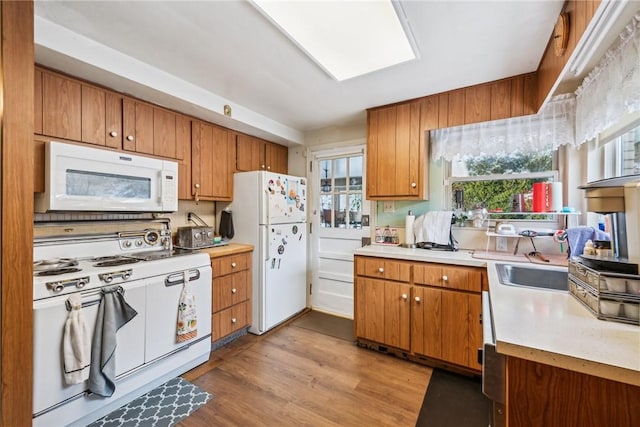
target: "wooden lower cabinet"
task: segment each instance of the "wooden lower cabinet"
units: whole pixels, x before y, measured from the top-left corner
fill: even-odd
[[[355,329],[356,337],[410,352],[417,356],[423,356],[479,372],[481,368],[477,361],[477,350],[482,344],[482,334],[480,321],[482,269],[418,262],[412,262],[356,256],[355,269]],[[445,285],[428,286],[416,283],[416,278],[424,282],[424,272],[429,272],[434,282],[446,276]]]
[[[216,257],[212,256],[213,281],[212,286],[212,341],[216,341],[250,325],[251,321],[251,252],[240,253]]]

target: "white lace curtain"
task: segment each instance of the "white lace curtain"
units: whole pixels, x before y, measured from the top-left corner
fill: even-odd
[[[626,113],[630,113],[640,110],[640,11],[625,28],[616,41],[608,50],[599,62],[584,80],[581,85],[576,91],[576,140],[578,144],[589,141],[616,122]]]
[[[538,114],[508,119],[435,130],[431,132],[432,156],[434,160],[441,158],[451,160],[458,154],[476,155],[494,153],[506,153],[536,151],[550,146],[554,149],[566,144],[578,145],[591,140],[618,121],[626,114],[640,111],[640,10],[585,79],[574,94],[561,95],[552,99]]]
[[[574,144],[574,127],[575,97],[571,94],[565,94],[552,98],[538,114],[440,129],[431,131],[432,157],[435,160],[442,158],[450,162],[457,154],[474,155],[501,153],[507,154],[517,152],[536,152],[550,147],[554,149],[566,144]]]

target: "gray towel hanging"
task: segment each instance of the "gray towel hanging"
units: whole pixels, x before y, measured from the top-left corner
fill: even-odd
[[[221,237],[225,239],[229,239],[233,238],[234,234],[234,229],[233,224],[232,215],[231,211],[223,210],[221,214],[221,218],[219,230]]]

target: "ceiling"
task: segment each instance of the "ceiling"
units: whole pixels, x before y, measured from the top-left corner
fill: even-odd
[[[396,102],[529,72],[536,70],[564,0],[505,1],[400,1],[419,50],[419,59],[340,82],[333,80],[247,1],[35,1],[36,62],[135,96],[242,131],[290,145],[304,143],[304,133],[343,126],[364,126],[367,108]],[[231,118],[222,115],[224,104],[232,106]]]

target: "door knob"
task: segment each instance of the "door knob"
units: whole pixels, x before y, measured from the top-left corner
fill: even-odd
[[[385,272],[384,271],[384,268],[382,267],[381,267],[377,270],[381,273]]]
[[[443,274],[442,279],[443,281],[447,282],[448,280],[448,276],[444,275]]]
[[[237,291],[236,287],[235,289],[234,287],[231,291],[232,294],[235,294]]]
[[[401,296],[403,300],[407,300],[408,299],[408,295],[406,294],[402,294],[402,296]]]
[[[419,303],[421,301],[420,297],[416,296],[415,298],[415,302]]]
[[[417,186],[418,185],[414,182],[412,182],[411,185],[412,188],[416,188]]]
[[[129,135],[125,138],[129,141],[133,141],[134,139],[135,138],[131,135]]]
[[[117,137],[118,135],[119,134],[115,131],[111,131],[109,134],[110,137]]]
[[[232,268],[235,268],[237,264],[234,262],[232,262],[231,265]]]

